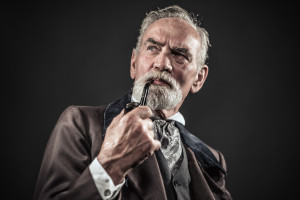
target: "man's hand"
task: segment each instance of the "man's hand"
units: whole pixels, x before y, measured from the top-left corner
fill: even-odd
[[[116,185],[122,182],[127,173],[134,167],[140,164],[146,160],[154,151],[159,149],[161,145],[159,141],[154,139],[153,124],[150,119],[152,112],[150,108],[145,106],[141,106],[134,109],[128,113],[124,115],[124,110],[117,116],[113,120],[109,127],[107,129],[105,137],[99,154],[97,157],[98,160],[103,167],[110,176]]]

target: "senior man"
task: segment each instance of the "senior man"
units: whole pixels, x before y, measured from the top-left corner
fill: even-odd
[[[130,69],[130,75],[134,82],[133,88],[125,96],[106,106],[93,107],[83,106],[71,106],[65,110],[59,119],[52,133],[45,151],[35,191],[34,199],[144,199],[185,199],[231,199],[230,193],[225,189],[226,164],[222,154],[205,144],[193,135],[184,127],[185,121],[179,110],[188,94],[198,92],[203,85],[208,73],[208,68],[205,64],[209,42],[207,33],[187,11],[178,6],[172,6],[148,13],[142,23],[136,47],[132,53]],[[139,106],[126,113],[124,109],[128,103],[140,101],[146,83],[150,84],[146,102],[146,106]]]

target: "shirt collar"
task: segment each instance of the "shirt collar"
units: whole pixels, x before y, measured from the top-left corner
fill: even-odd
[[[176,113],[167,119],[172,120],[179,122],[183,125],[185,125],[185,120],[183,116],[180,112],[178,112]]]

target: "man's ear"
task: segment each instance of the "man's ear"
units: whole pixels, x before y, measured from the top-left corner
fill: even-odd
[[[208,66],[206,65],[204,65],[198,72],[194,82],[193,83],[193,84],[190,90],[191,93],[195,93],[199,91],[202,87],[207,77],[208,73]]]
[[[135,65],[136,59],[136,51],[137,50],[133,49],[131,58],[130,69],[130,75],[132,79],[135,79],[136,73],[136,69]]]

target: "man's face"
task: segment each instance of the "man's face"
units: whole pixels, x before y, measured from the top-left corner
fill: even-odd
[[[151,71],[160,71],[168,74],[176,80],[181,91],[182,98],[179,107],[190,91],[193,93],[197,92],[202,86],[207,75],[207,65],[200,69],[198,69],[198,56],[201,44],[201,40],[196,30],[186,22],[182,20],[174,18],[165,18],[157,21],[150,25],[144,34],[139,51],[140,52],[133,52],[131,60],[131,71],[130,69],[131,78],[137,80],[146,74]],[[155,78],[152,83],[158,87],[173,87],[161,79]]]

